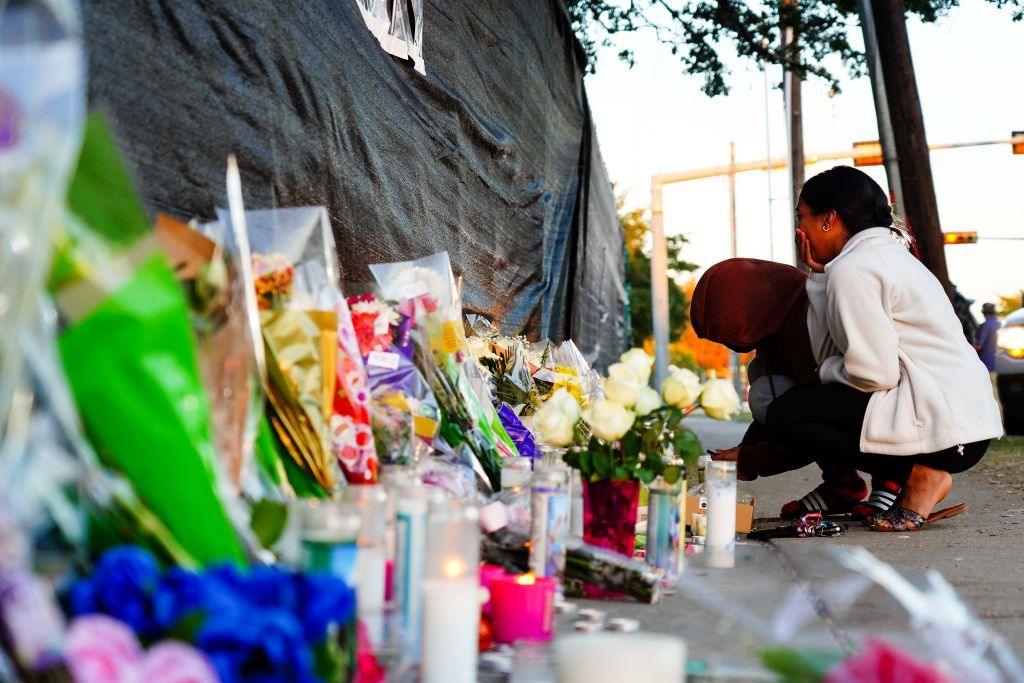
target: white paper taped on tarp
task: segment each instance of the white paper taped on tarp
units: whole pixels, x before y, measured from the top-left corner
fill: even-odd
[[[423,39],[423,0],[355,0],[367,27],[376,38],[385,52],[402,60],[411,59],[417,72],[426,75],[422,49]]]

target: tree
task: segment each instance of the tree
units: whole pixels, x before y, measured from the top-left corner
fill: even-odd
[[[856,0],[801,0],[791,3],[772,0],[750,3],[739,0],[565,0],[575,30],[589,57],[588,69],[596,70],[598,47],[615,47],[616,35],[643,31],[653,33],[679,59],[684,72],[703,78],[703,91],[710,96],[729,94],[727,79],[730,73],[722,54],[723,48],[730,47],[741,59],[751,59],[760,64],[781,65],[805,78],[811,76],[823,79],[838,93],[840,86],[838,73],[844,71],[854,78],[866,74],[865,55],[849,41],[850,30],[858,23]],[[926,22],[935,22],[959,4],[959,0],[906,0],[906,11]],[[800,50],[795,54],[782,48],[781,28],[784,24],[795,27]],[[1024,0],[985,0],[999,7],[1011,7],[1013,21],[1024,20]],[[630,49],[620,49],[617,56],[632,65],[636,57]]]
[[[1024,304],[1024,289],[1013,294],[1005,295],[997,295],[997,301],[995,302],[997,313],[1000,317],[1004,317],[1020,309]]]
[[[652,334],[651,265],[647,240],[649,233],[649,227],[642,208],[624,212],[622,198],[618,201],[627,255],[627,276],[630,293],[632,344],[640,347]],[[671,340],[677,340],[681,336],[688,320],[689,298],[674,277],[695,270],[697,266],[684,260],[682,253],[687,241],[681,234],[667,238],[669,278],[669,315],[673,325]]]

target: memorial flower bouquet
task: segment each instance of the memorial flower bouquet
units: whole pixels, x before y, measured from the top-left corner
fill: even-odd
[[[196,573],[176,566],[164,571],[147,551],[134,546],[119,546],[105,552],[91,574],[72,584],[65,599],[78,624],[87,615],[104,615],[111,619],[89,625],[82,650],[102,647],[94,639],[96,629],[119,632],[118,640],[126,645],[110,657],[119,659],[117,668],[143,665],[162,645],[151,647],[144,659],[139,657],[137,642],[147,645],[171,639],[192,645],[187,654],[182,649],[173,657],[189,659],[198,670],[208,661],[216,678],[200,677],[191,680],[219,680],[225,683],[259,680],[284,680],[308,683],[351,680],[356,664],[355,592],[341,580],[327,574],[299,573],[273,567],[259,566],[243,570],[233,565],[218,565]],[[76,671],[76,659],[89,653],[71,651],[70,670]]]
[[[612,549],[631,556],[634,550],[636,517],[641,484],[649,484],[659,477],[669,484],[676,484],[684,475],[687,464],[692,465],[702,450],[695,434],[683,424],[684,417],[691,412],[706,389],[691,371],[673,368],[663,383],[661,393],[648,386],[654,359],[642,349],[631,349],[621,356],[620,361],[610,366],[603,382],[604,398],[592,402],[580,414],[592,434],[583,444],[570,449],[564,456],[566,464],[580,471],[583,484],[584,514],[584,539],[591,544]],[[535,421],[542,433],[555,437],[565,446],[569,442],[565,424],[571,414],[565,398],[553,397],[548,404],[563,411],[563,421],[548,418],[546,404]]]

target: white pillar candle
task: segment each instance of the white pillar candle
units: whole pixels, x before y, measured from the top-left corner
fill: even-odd
[[[686,643],[681,639],[673,636],[643,633],[605,633],[566,636],[555,642],[557,683],[682,683],[685,679],[686,657]]]
[[[423,586],[423,624],[421,678],[422,683],[473,683],[477,676],[477,660],[480,611],[480,589],[476,575],[465,575],[460,578],[433,578],[425,580]]]
[[[712,461],[707,466],[705,481],[707,500],[707,533],[705,547],[707,566],[715,568],[730,568],[734,566],[735,544],[737,486],[736,481],[736,462]]]

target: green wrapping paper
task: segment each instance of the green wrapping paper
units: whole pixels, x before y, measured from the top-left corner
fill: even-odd
[[[149,506],[191,556],[202,564],[220,561],[244,561],[244,553],[216,491],[213,443],[208,400],[203,390],[184,296],[162,254],[154,254],[145,259],[123,285],[104,297],[69,325],[58,341],[63,364],[84,424],[99,454],[129,479],[141,499]]]

